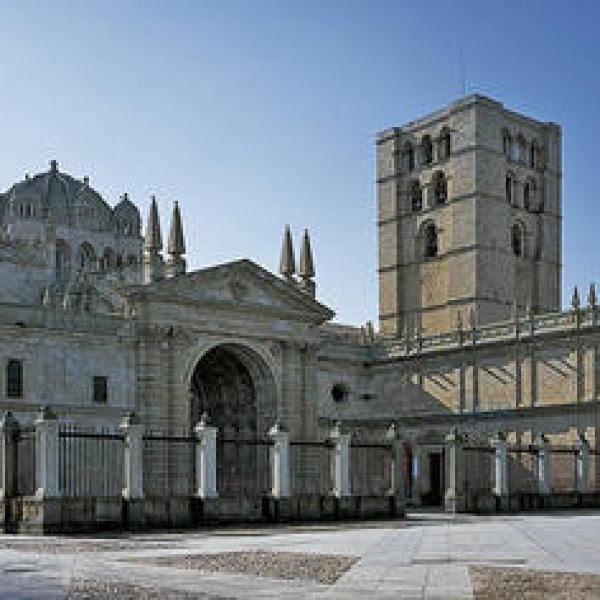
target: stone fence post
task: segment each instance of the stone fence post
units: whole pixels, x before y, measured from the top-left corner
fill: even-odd
[[[589,490],[589,475],[590,463],[589,456],[590,452],[589,445],[584,433],[580,433],[575,443],[576,457],[576,490],[578,494],[586,494]]]
[[[269,430],[267,435],[273,441],[273,445],[270,449],[271,489],[271,494],[273,498],[279,500],[291,497],[289,449],[290,447],[290,436],[288,432],[284,430],[280,423],[276,422]]]
[[[341,425],[338,421],[331,431],[330,436],[330,440],[334,445],[332,459],[333,483],[333,495],[339,499],[351,496],[350,481],[350,445],[351,435],[342,433],[341,429]]]
[[[36,499],[40,501],[60,498],[59,477],[59,423],[56,416],[48,407],[43,407],[39,412],[35,422],[36,434]]]
[[[493,475],[494,479],[493,486],[493,492],[500,502],[500,508],[507,508],[506,504],[509,491],[507,452],[507,445],[505,433],[499,432],[491,441],[491,445],[494,450],[493,461]]]
[[[15,491],[16,470],[17,466],[16,462],[17,458],[16,453],[16,437],[18,433],[19,424],[10,411],[5,413],[0,421],[0,470],[0,501],[4,501],[10,498],[14,495]]]
[[[457,429],[453,429],[445,438],[447,458],[446,469],[447,467],[447,478],[446,476],[447,487],[444,500],[445,510],[452,513],[463,512],[466,510],[466,500],[464,492],[464,461],[463,438]]]
[[[195,426],[194,431],[197,439],[196,446],[196,496],[204,501],[218,498],[217,483],[217,428],[213,426],[208,425],[207,415],[203,415],[199,423]]]
[[[550,462],[549,443],[547,437],[540,433],[535,440],[535,446],[538,452],[537,461],[538,493],[541,495],[549,495],[551,492],[551,475]]]
[[[386,438],[390,445],[390,453],[391,457],[390,466],[390,476],[391,482],[389,493],[390,498],[393,503],[392,507],[392,512],[394,516],[404,516],[405,512],[404,483],[404,475],[403,471],[404,455],[402,438],[396,426],[392,423],[386,433]]]
[[[122,421],[120,427],[124,434],[124,475],[123,498],[127,500],[134,501],[143,499],[144,495],[143,482],[143,443],[144,427],[139,418],[135,413],[130,413]]]

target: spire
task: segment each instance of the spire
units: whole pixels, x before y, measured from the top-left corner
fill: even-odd
[[[167,263],[167,277],[174,277],[186,273],[186,262],[183,256],[186,252],[180,211],[177,200],[174,204],[169,235],[167,252],[169,256]]]
[[[157,205],[155,197],[152,195],[151,203],[144,244],[144,250],[148,252],[159,252],[163,249],[161,231]]]
[[[302,279],[311,279],[315,277],[315,272],[312,254],[309,234],[307,229],[305,229],[302,241],[300,256],[299,274]]]
[[[282,246],[279,273],[287,279],[292,279],[296,271],[294,254],[291,235],[289,225],[286,225],[285,229],[283,242]]]
[[[580,308],[580,300],[577,286],[575,286],[573,292],[571,303],[573,309],[576,310]]]
[[[592,283],[589,288],[588,299],[588,304],[594,308],[597,304],[597,298],[596,294],[595,285]]]
[[[163,247],[162,240],[159,216],[155,197],[152,196],[149,215],[147,223],[144,245],[144,254],[143,277],[144,283],[151,283],[162,279],[164,262],[161,253]]]
[[[180,211],[177,200],[175,201],[172,216],[168,244],[168,255],[173,256],[182,255],[186,252]]]
[[[305,229],[302,240],[300,256],[299,274],[301,279],[298,285],[301,290],[315,299],[316,291],[316,286],[314,280],[315,272],[312,254],[309,234],[307,229]]]

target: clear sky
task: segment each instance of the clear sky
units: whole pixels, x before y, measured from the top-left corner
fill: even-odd
[[[290,223],[298,250],[302,228],[310,228],[315,256],[319,298],[337,311],[339,321],[357,324],[376,318],[377,300],[374,165],[374,136],[378,130],[404,123],[456,100],[462,95],[461,56],[467,93],[480,92],[538,119],[558,122],[563,126],[564,302],[576,283],[585,288],[599,277],[600,259],[596,245],[600,224],[600,68],[599,3],[590,1],[522,0],[414,1],[245,0],[143,1],[0,0],[0,189],[4,190],[26,174],[46,170],[49,160],[57,158],[61,169],[79,178],[85,174],[112,205],[125,190],[146,214],[151,193],[157,196],[165,231],[174,199],[181,202],[190,267],[196,268],[246,256],[276,272],[284,223]]]

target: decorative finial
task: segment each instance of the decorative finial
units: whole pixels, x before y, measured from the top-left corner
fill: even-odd
[[[167,277],[174,277],[186,273],[186,262],[183,256],[186,251],[183,230],[182,221],[178,202],[175,201],[172,215],[167,250],[169,257],[167,267]]]
[[[580,300],[577,286],[575,286],[573,292],[571,300],[571,305],[574,310],[578,310],[580,307]]]
[[[287,279],[292,279],[296,271],[292,240],[289,225],[285,225],[284,237],[282,246],[279,273]]]
[[[90,182],[89,178],[87,175],[83,177],[83,182],[86,187],[89,186],[89,182]]]
[[[152,196],[151,203],[144,244],[144,249],[149,252],[159,252],[163,249],[161,231],[157,205],[155,196]]]
[[[595,284],[591,283],[589,288],[588,299],[588,304],[594,308],[597,304],[597,299],[595,287]]]
[[[58,170],[58,162],[54,159],[50,161],[50,168],[52,172],[57,172]]]
[[[301,248],[300,256],[299,275],[303,280],[315,278],[315,271],[309,234],[307,228],[304,231]]]
[[[168,242],[168,254],[172,256],[181,255],[185,254],[186,251],[181,216],[179,206],[177,201],[175,201],[172,215],[171,224]]]

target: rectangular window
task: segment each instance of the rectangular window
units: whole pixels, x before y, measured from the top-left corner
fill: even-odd
[[[14,359],[8,361],[6,369],[6,396],[9,398],[23,398],[23,368],[22,361]]]
[[[93,376],[93,401],[96,403],[106,404],[108,400],[108,378],[104,376]]]

